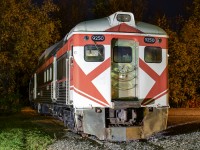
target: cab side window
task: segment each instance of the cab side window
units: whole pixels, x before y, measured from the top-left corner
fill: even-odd
[[[104,46],[102,45],[86,45],[84,48],[84,60],[87,62],[100,62],[104,61],[105,58],[104,53]]]
[[[144,59],[146,63],[161,63],[162,61],[162,49],[159,47],[153,47],[147,46],[146,48],[145,46],[144,53]]]

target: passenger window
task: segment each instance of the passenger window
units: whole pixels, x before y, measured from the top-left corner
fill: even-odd
[[[84,48],[84,57],[85,61],[90,62],[99,62],[104,61],[104,46],[102,45],[86,45]]]
[[[44,84],[46,81],[46,71],[44,71]]]
[[[50,78],[49,76],[51,82],[52,78],[52,65],[50,68]]]
[[[149,47],[145,47],[144,52],[144,59],[146,63],[161,63],[162,61],[162,49],[159,47],[151,47],[147,46]]]
[[[131,63],[132,61],[132,48],[127,46],[114,46],[113,48],[114,62],[117,63]]]
[[[47,69],[47,75],[46,80],[48,83],[49,79],[49,69]]]

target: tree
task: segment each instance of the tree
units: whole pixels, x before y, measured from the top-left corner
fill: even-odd
[[[200,28],[199,30],[200,22],[200,0],[194,0],[192,7],[190,8],[191,12],[191,16],[187,20],[181,21],[182,25],[179,25],[180,21],[177,24],[180,28],[175,32],[170,29],[168,21],[165,17],[158,19],[158,25],[165,29],[169,36],[169,74],[170,96],[170,102],[173,107],[200,107],[200,58]]]
[[[55,12],[59,9],[49,0],[44,1],[43,5],[39,6],[32,3],[31,0],[24,0],[20,1],[16,0],[0,0],[0,39],[1,40],[0,47],[0,64],[1,68],[0,77],[0,98],[9,101],[14,101],[9,95],[18,95],[21,91],[19,90],[27,91],[23,94],[27,95],[28,91],[25,90],[21,87],[26,87],[28,84],[28,80],[33,72],[37,64],[38,57],[48,46],[56,41],[59,37],[58,28],[60,22],[49,16]]]
[[[185,78],[184,83],[185,83],[183,87],[184,87],[187,96],[189,101],[188,104],[195,102],[197,104],[199,104],[200,98],[200,52],[200,27],[199,29],[200,23],[200,0],[194,0],[191,8],[192,14],[186,22],[183,27],[181,34],[180,33],[181,40],[185,45],[185,50],[189,59],[187,71],[187,75]]]

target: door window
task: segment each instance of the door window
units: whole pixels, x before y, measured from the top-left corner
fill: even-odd
[[[125,46],[114,46],[113,48],[114,62],[117,63],[131,63],[132,61],[132,51],[131,47]]]

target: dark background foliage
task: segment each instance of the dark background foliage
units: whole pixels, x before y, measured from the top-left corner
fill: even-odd
[[[82,21],[108,16],[117,11],[128,11],[134,13],[136,20],[148,22],[162,27],[169,34],[169,74],[170,96],[170,105],[173,107],[200,107],[200,41],[200,0],[186,0],[183,2],[179,0],[174,2],[171,0],[167,3],[167,1],[151,0],[148,1],[144,0],[71,0],[43,0],[21,0],[1,0],[0,3],[0,86],[0,110],[12,111],[17,110],[18,106],[23,105],[28,103],[28,82],[37,65],[38,58],[43,51],[57,41],[58,41],[74,27],[78,23]]]

